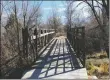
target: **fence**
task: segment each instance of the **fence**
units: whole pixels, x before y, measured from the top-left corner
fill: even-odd
[[[85,27],[74,27],[76,28],[72,28],[68,30],[67,31],[67,37],[74,50],[75,51],[77,56],[80,60],[84,67],[85,67],[85,32],[84,34],[85,30]]]
[[[55,31],[53,29],[45,30],[47,29],[37,30],[36,28],[33,30],[28,30],[27,28],[23,28],[22,31],[22,45],[20,45],[20,56],[19,54],[15,56],[14,55],[11,59],[7,60],[3,65],[2,63],[0,68],[1,70],[1,74],[0,78],[6,78],[8,75],[8,78],[11,73],[16,71],[16,69],[18,69],[23,68],[23,69],[27,67],[32,65],[36,60],[37,59],[38,59],[39,54],[38,54],[41,49],[47,44],[49,44],[47,43],[51,41],[50,40],[54,37],[55,33],[54,35]]]

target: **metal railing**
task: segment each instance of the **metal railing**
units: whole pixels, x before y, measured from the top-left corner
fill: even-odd
[[[76,28],[72,28],[68,30],[67,31],[67,37],[76,54],[77,56],[80,60],[84,67],[85,67],[85,27],[74,27]]]

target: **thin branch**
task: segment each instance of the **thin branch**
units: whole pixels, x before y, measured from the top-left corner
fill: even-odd
[[[28,26],[31,19],[34,15],[39,9],[39,8],[43,1],[41,1],[41,2],[38,6],[36,10],[35,9],[34,13],[29,16],[29,21],[28,19],[27,26]]]

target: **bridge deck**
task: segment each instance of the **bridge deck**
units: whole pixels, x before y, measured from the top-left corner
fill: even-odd
[[[68,43],[68,42],[65,37],[58,37],[60,38],[55,38],[54,40],[48,48],[44,51],[39,60],[37,60],[35,64],[32,67],[32,69],[26,71],[23,76],[22,79],[88,79],[86,68],[82,68],[82,65],[78,58],[77,59],[75,53],[71,50],[70,50],[71,48]]]

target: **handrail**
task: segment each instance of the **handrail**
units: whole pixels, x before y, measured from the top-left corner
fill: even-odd
[[[52,32],[51,32],[40,34],[38,35],[37,38],[46,36],[47,35],[55,33],[54,31]],[[33,39],[36,39],[36,36],[34,35],[32,35],[31,37],[31,41]]]
[[[42,37],[47,35],[55,33],[56,32],[50,32],[46,33],[38,35],[38,37]]]
[[[0,65],[3,66],[7,64],[11,61],[17,57],[18,57],[18,54],[16,55],[10,59],[8,59],[5,63],[5,64]],[[54,32],[48,32],[50,33],[46,33],[38,35],[38,38],[41,37],[51,34],[56,33]],[[33,39],[36,39],[36,36],[33,35]]]
[[[35,45],[40,45],[41,47],[39,47],[37,48],[37,52],[39,52],[39,50],[41,50],[44,44],[44,45],[47,44],[47,42],[49,42],[52,38],[55,32],[54,29],[49,29],[49,30],[46,30],[46,29],[37,30],[38,34],[36,35],[32,33],[31,35],[29,35],[27,33],[29,39],[30,39],[30,40],[27,41],[30,42],[30,40],[33,40],[34,43],[34,39],[36,39],[36,36],[37,36],[37,38],[38,40],[37,40],[39,42],[39,39],[41,39],[41,41],[42,41],[42,39],[43,39],[43,44],[41,44],[42,42],[40,42],[40,44],[39,43]],[[14,60],[15,61],[16,59],[20,57],[19,54],[16,55],[11,58],[10,59],[6,60],[6,62],[3,63],[1,66],[1,69],[3,69],[3,71],[4,71],[4,70],[7,72],[3,72],[2,77],[5,77],[6,74],[9,74],[11,70],[10,68],[6,68],[6,71],[5,68],[6,66],[10,65],[13,66],[13,64],[12,64]],[[42,35],[41,32],[38,32],[42,30]],[[32,45],[32,44],[29,43],[29,45]],[[23,43],[20,46],[22,46],[23,45]],[[44,38],[42,38],[43,36]],[[30,55],[30,53],[28,55]],[[31,37],[31,39],[30,38]],[[35,46],[33,45],[35,47]],[[17,64],[15,63],[15,64]],[[22,33],[23,34],[23,33]],[[33,35],[32,34],[33,34]],[[34,52],[33,53],[34,53]],[[33,55],[33,54],[32,54]],[[36,54],[35,54],[36,55]],[[31,56],[32,57],[32,56]],[[33,60],[32,61],[33,61]],[[12,64],[12,65],[11,64]],[[9,70],[8,69],[9,69]]]
[[[18,54],[16,55],[10,59],[9,59],[3,64],[0,65],[3,66],[7,64],[11,61],[15,59],[17,56],[18,58]],[[41,37],[51,34],[56,33],[54,32],[50,32],[48,33],[40,34],[40,37],[38,34],[38,38]],[[34,38],[32,39],[37,39],[34,37],[37,37],[33,35]]]
[[[70,43],[74,49],[74,50],[77,54],[76,53],[77,56],[80,60],[83,65],[84,68],[85,66],[85,39],[84,41],[85,37],[85,27],[83,26],[81,27],[75,27],[68,30],[67,31],[67,37]],[[80,35],[79,36],[79,34],[80,34]]]

